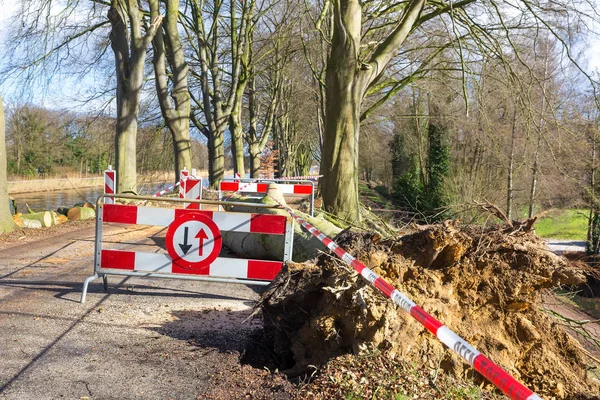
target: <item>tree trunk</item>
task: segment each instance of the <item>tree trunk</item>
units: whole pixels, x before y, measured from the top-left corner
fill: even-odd
[[[186,62],[178,30],[179,0],[166,0],[166,18],[163,24],[163,30],[159,29],[156,34],[153,41],[154,53],[153,61],[155,72],[155,82],[161,111],[166,124],[172,134],[175,164],[174,166],[176,183],[180,180],[179,173],[184,168],[191,171],[191,145],[189,128],[190,108],[190,95],[188,87],[188,66]],[[149,1],[152,20],[160,17],[160,9],[158,0]],[[170,65],[172,88],[169,94],[169,80],[167,75],[166,62]]]
[[[249,147],[249,152],[251,160],[250,159],[251,165],[251,178],[259,178],[260,171],[261,165],[261,161],[260,157],[262,152],[259,147],[258,143],[252,143]]]
[[[333,29],[331,49],[327,64],[326,77],[327,90],[326,121],[321,171],[324,175],[320,185],[323,196],[323,205],[325,210],[351,221],[359,221],[358,178],[358,151],[359,125],[361,102],[369,86],[377,82],[383,74],[385,69],[405,40],[412,29],[424,6],[426,0],[411,0],[407,5],[398,23],[388,36],[380,42],[371,54],[367,63],[360,61],[362,15],[362,6],[360,0],[335,0],[333,4]]]
[[[589,196],[590,210],[588,222],[586,249],[587,254],[592,255],[598,253],[598,223],[600,219],[598,213],[598,206],[596,196],[596,152],[597,154],[596,145],[596,132],[594,128],[590,129],[591,158],[589,175],[590,177]]]
[[[511,143],[509,157],[509,161],[507,181],[507,202],[506,215],[509,220],[512,220],[512,207],[514,195],[513,175],[514,173],[514,158],[516,138],[516,114],[517,116],[516,104],[513,113],[512,130],[511,139]]]
[[[162,16],[155,17],[148,27],[146,34],[142,35],[142,15],[135,0],[111,0],[111,6],[108,12],[108,18],[112,27],[110,35],[111,47],[115,56],[115,65],[117,74],[117,119],[115,141],[115,161],[117,173],[117,192],[136,191],[136,150],[137,120],[140,100],[144,77],[144,64],[148,47],[161,24]]]
[[[245,174],[244,162],[243,141],[244,131],[242,121],[242,96],[240,95],[236,101],[232,110],[230,118],[230,128],[232,144],[232,150],[234,173],[239,174],[243,177]]]
[[[121,193],[129,191],[136,192],[137,168],[136,146],[137,128],[137,106],[139,103],[139,97],[134,93],[128,90],[123,90],[120,101],[117,98],[117,127],[115,145],[116,158],[117,184],[116,192]]]
[[[213,134],[211,139],[213,151],[213,157],[211,163],[212,168],[209,172],[209,178],[213,189],[217,189],[220,181],[224,179],[224,132],[220,130],[216,130]]]
[[[324,176],[320,185],[322,193],[324,210],[344,219],[355,221],[359,221],[358,176],[358,149],[360,105],[364,89],[360,83],[360,75],[357,69],[360,39],[360,4],[356,2],[349,2],[345,9],[339,10],[339,18],[343,20],[343,28],[334,30],[331,53],[328,61],[326,74],[327,92],[325,133],[321,171]]]
[[[16,227],[10,211],[7,180],[7,161],[5,135],[5,121],[2,100],[0,96],[0,233],[11,232]]]
[[[528,218],[532,218],[535,199],[536,197],[537,183],[539,167],[539,155],[542,137],[544,129],[545,123],[546,93],[546,88],[548,76],[549,59],[548,48],[548,42],[546,42],[545,56],[544,61],[544,72],[542,85],[540,117],[538,131],[537,141],[534,158],[534,164],[532,170],[532,176],[530,193],[528,214]]]

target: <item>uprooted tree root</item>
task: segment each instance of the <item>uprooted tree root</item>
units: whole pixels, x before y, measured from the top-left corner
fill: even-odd
[[[343,232],[337,239],[339,244],[518,379],[543,396],[559,398],[599,398],[600,386],[589,374],[591,360],[582,351],[578,342],[566,333],[556,319],[541,309],[540,294],[542,290],[560,285],[576,285],[586,280],[582,272],[548,250],[543,241],[530,233],[500,229],[461,229],[450,223],[425,227],[418,232],[383,242],[378,235]],[[328,254],[321,254],[315,263],[288,264],[263,295],[260,305],[264,320],[264,331],[289,376],[305,374],[313,366],[322,365],[332,358],[344,354],[364,354],[377,350],[392,358],[398,357],[434,369],[439,368],[458,377],[470,377],[483,384],[484,379],[428,332],[416,321],[371,287],[339,260]]]

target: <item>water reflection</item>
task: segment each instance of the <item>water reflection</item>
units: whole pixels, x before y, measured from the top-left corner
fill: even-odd
[[[18,212],[27,212],[25,204],[28,204],[31,209],[35,211],[55,210],[60,206],[66,206],[70,207],[77,203],[88,202],[95,204],[96,200],[103,192],[103,187],[84,188],[56,191],[29,193],[13,194],[9,195],[16,200]],[[152,195],[161,190],[171,186],[172,183],[157,183],[141,185],[139,189],[140,194]]]

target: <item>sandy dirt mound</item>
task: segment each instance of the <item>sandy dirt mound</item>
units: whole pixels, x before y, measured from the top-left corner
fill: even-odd
[[[423,228],[415,233],[384,242],[376,235],[344,232],[337,239],[339,244],[384,278],[404,292],[418,304],[539,394],[546,397],[577,399],[599,398],[600,387],[591,372],[592,366],[577,341],[567,334],[556,319],[540,309],[540,295],[543,289],[561,285],[575,285],[585,281],[585,276],[579,270],[548,250],[542,240],[530,233],[507,231],[500,228],[480,229],[462,229],[449,223]],[[448,349],[417,322],[372,288],[334,256],[322,254],[315,263],[289,264],[263,295],[260,306],[263,313],[265,333],[290,376],[303,374],[337,356],[348,353],[359,354],[380,351],[393,358],[400,358],[433,369],[441,369],[458,377],[471,377],[478,381],[485,382],[470,366]]]

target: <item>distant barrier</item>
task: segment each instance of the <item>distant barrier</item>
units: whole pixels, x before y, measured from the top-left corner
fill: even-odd
[[[224,200],[223,196],[223,192],[246,193],[266,195],[268,191],[268,187],[270,183],[277,183],[283,195],[299,195],[310,196],[310,215],[314,216],[314,195],[315,181],[296,179],[294,184],[287,180],[281,180],[277,179],[273,180],[263,180],[259,179],[247,181],[237,179],[233,181],[224,180],[219,182],[219,200]],[[227,199],[231,197],[230,195]]]
[[[111,165],[109,165],[107,170],[104,173],[104,193],[108,195],[116,193],[116,171],[113,170]],[[105,204],[114,204],[114,197],[106,197]]]
[[[180,175],[181,189],[179,193],[179,197],[183,199],[201,200],[203,188],[201,179],[196,177],[196,170],[192,169],[190,176],[188,172],[185,168],[184,170],[182,170]],[[202,209],[201,203],[184,203],[184,208],[197,209]]]

